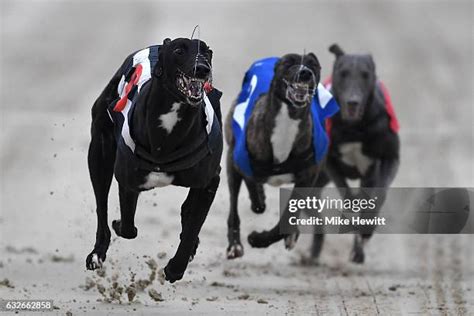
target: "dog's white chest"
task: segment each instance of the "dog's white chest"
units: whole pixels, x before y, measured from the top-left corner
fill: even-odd
[[[145,177],[144,182],[140,187],[144,189],[151,189],[157,187],[163,187],[171,184],[174,178],[174,176],[166,174],[167,173],[161,172],[151,172]]]
[[[282,103],[280,111],[275,118],[275,125],[271,137],[271,142],[273,151],[274,163],[281,163],[287,160],[290,154],[298,132],[300,120],[293,119],[289,116],[288,109],[286,104]]]
[[[358,142],[352,142],[350,143],[346,143],[339,146],[339,151],[341,155],[341,160],[346,164],[357,168],[360,174],[364,175],[373,162],[373,160],[362,153],[362,143]]]
[[[279,175],[271,176],[267,179],[267,183],[270,185],[275,186],[280,186],[284,184],[291,183],[293,182],[294,178],[293,174],[283,174]]]

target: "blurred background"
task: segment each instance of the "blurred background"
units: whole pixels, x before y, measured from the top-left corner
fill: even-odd
[[[142,313],[248,313],[344,315],[468,314],[473,311],[473,235],[442,236],[400,235],[376,235],[367,246],[367,261],[362,267],[348,262],[352,236],[328,236],[319,266],[304,266],[301,259],[308,254],[311,236],[302,236],[295,250],[287,252],[281,243],[264,250],[251,249],[246,242],[248,232],[272,227],[278,218],[278,189],[267,188],[267,212],[260,216],[251,213],[246,190],[241,190],[240,201],[242,236],[246,253],[242,259],[230,262],[225,259],[228,194],[225,172],[215,201],[201,234],[201,245],[183,280],[173,285],[151,284],[165,299],[157,304],[144,292],[140,292],[132,304],[104,303],[96,289],[84,290],[85,278],[108,285],[107,278],[85,270],[85,258],[92,248],[95,238],[95,206],[86,164],[92,104],[126,56],[137,49],[162,42],[164,38],[189,37],[195,25],[200,24],[201,37],[213,50],[214,85],[223,91],[222,108],[224,115],[239,91],[243,75],[254,59],[305,50],[314,52],[321,61],[323,78],[330,75],[334,56],[326,50],[334,42],[348,52],[373,54],[378,75],[389,88],[401,128],[401,166],[393,187],[474,187],[473,64],[473,1],[198,1],[9,1],[0,1],[0,89],[1,96],[0,171],[0,298],[54,298],[57,312],[120,313],[135,311]],[[142,194],[137,211],[138,238],[133,241],[113,239],[108,255],[107,276],[115,276],[125,285],[131,274],[145,275],[149,272],[145,261],[152,258],[163,267],[176,249],[180,227],[179,208],[187,193],[185,189],[169,187]],[[110,197],[109,220],[119,217],[117,192],[115,182]]]

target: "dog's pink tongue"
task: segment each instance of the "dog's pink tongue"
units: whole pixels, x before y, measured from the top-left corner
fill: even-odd
[[[208,80],[204,85],[204,89],[206,93],[210,93],[213,89],[212,85]]]

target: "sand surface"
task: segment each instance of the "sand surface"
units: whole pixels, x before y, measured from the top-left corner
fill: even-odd
[[[172,315],[193,312],[199,314],[300,315],[468,315],[474,313],[473,236],[376,235],[367,246],[367,262],[360,267],[348,262],[352,236],[328,236],[319,266],[301,266],[301,257],[307,255],[311,236],[302,235],[295,250],[288,253],[280,242],[265,250],[251,249],[246,242],[247,233],[272,227],[278,216],[278,189],[267,188],[267,213],[260,215],[252,214],[246,192],[242,190],[240,205],[245,254],[242,259],[231,261],[225,259],[228,193],[225,175],[200,237],[201,245],[183,280],[174,284],[145,283],[156,266],[161,269],[175,252],[180,228],[179,208],[187,190],[170,187],[141,194],[137,213],[138,238],[132,241],[113,237],[104,272],[85,271],[85,258],[94,244],[96,222],[94,200],[87,169],[86,156],[89,139],[91,105],[125,56],[136,49],[160,42],[166,37],[189,37],[195,24],[200,24],[202,37],[214,50],[214,84],[223,91],[222,108],[225,114],[239,90],[243,74],[253,60],[266,56],[306,50],[315,52],[323,65],[323,77],[330,75],[333,57],[326,48],[335,41],[351,52],[371,52],[376,60],[378,74],[390,89],[401,125],[402,161],[394,186],[474,186],[473,85],[473,1],[397,1],[280,2],[230,1],[226,2],[92,1],[1,1],[1,66],[0,272],[0,299],[53,299],[57,314],[89,315],[106,314]],[[119,218],[117,188],[114,182],[110,198],[109,219]],[[132,278],[147,287],[128,302],[126,289]]]

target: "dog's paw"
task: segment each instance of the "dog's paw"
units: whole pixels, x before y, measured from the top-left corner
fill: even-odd
[[[103,267],[103,263],[105,260],[105,254],[101,255],[95,252],[93,252],[89,254],[86,259],[86,268],[89,270],[95,270]]]
[[[296,244],[297,241],[299,236],[299,233],[293,233],[286,236],[285,235],[284,241],[285,247],[288,251],[289,250],[293,249]]]
[[[265,203],[252,203],[251,206],[252,211],[257,214],[262,214],[266,210],[266,206]]]
[[[115,220],[113,221],[112,222],[112,227],[117,235],[120,237],[127,239],[133,239],[137,237],[137,228],[135,227],[131,227],[126,229],[122,227],[121,221],[119,220]]]
[[[236,244],[229,245],[229,246],[226,251],[227,259],[233,259],[238,258],[243,256],[244,252],[243,247],[240,243],[236,243]]]
[[[252,233],[248,235],[248,241],[251,246],[255,248],[265,248],[272,244],[269,240],[269,235],[268,237],[269,232],[265,231],[258,233],[260,232],[253,231]]]
[[[165,284],[164,283],[165,280],[171,282],[169,283],[173,283],[183,278],[184,272],[178,273],[173,272],[169,266],[169,263],[165,268],[160,270],[158,274],[158,278],[159,278],[161,284]],[[161,273],[161,277],[160,275]],[[164,277],[164,281],[163,279]]]

